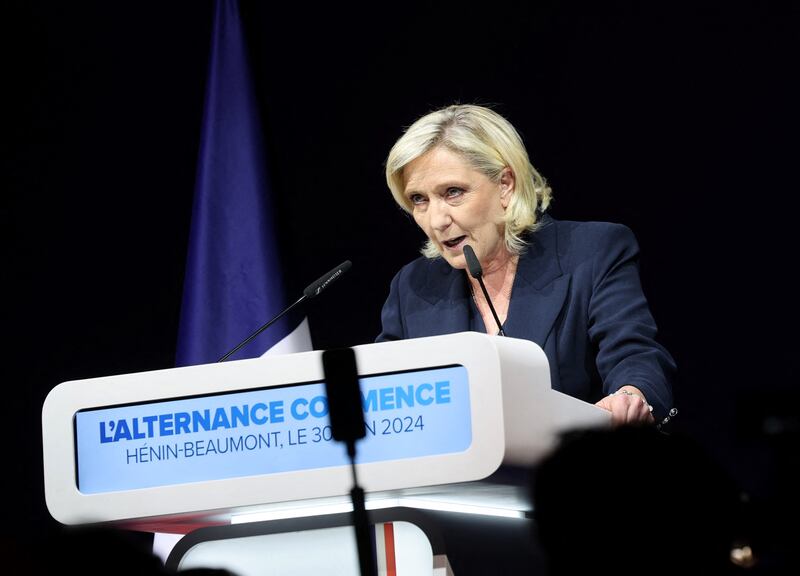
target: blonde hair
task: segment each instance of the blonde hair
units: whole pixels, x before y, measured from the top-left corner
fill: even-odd
[[[404,194],[404,168],[411,162],[434,148],[441,146],[459,155],[475,169],[487,176],[492,182],[498,182],[505,168],[509,168],[515,176],[515,188],[503,219],[506,247],[513,254],[520,254],[525,246],[524,234],[538,228],[538,213],[543,213],[550,204],[552,193],[545,180],[531,164],[526,149],[518,132],[505,118],[486,107],[475,105],[451,105],[428,114],[415,121],[396,142],[390,151],[386,161],[386,181],[397,204],[408,213],[413,212],[411,202]],[[422,254],[430,258],[441,256],[438,250],[429,240],[422,249]]]

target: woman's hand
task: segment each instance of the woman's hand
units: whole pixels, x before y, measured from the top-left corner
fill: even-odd
[[[596,405],[611,412],[612,416],[612,427],[617,427],[623,425],[632,425],[653,424],[652,408],[647,401],[643,393],[637,388],[633,386],[623,386],[619,390],[597,402]]]

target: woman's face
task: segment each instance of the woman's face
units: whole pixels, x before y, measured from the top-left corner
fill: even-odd
[[[414,219],[450,265],[458,269],[467,268],[462,248],[467,244],[471,245],[486,274],[507,261],[510,255],[505,247],[503,216],[514,189],[514,177],[510,169],[505,169],[499,182],[493,182],[483,174],[473,168],[457,154],[443,147],[437,147],[411,162],[404,168],[405,194],[411,205]]]

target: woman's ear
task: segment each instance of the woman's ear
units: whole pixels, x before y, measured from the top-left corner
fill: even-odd
[[[500,187],[501,195],[500,193],[501,204],[504,209],[507,208],[514,193],[515,189],[515,176],[512,170],[508,166],[502,170],[500,181]]]

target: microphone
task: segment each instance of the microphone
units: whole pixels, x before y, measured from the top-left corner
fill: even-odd
[[[348,442],[348,453],[354,458],[355,452],[355,441],[365,437],[366,433],[357,365],[353,348],[328,349],[322,353],[322,359],[330,424],[333,440]]]
[[[491,312],[498,326],[499,330],[498,334],[501,336],[505,336],[502,325],[496,312],[482,278],[482,269],[480,263],[475,254],[473,248],[469,245],[465,245],[463,251],[466,261],[468,270],[470,275],[477,280],[482,290]]]
[[[353,483],[350,493],[353,506],[353,522],[355,531],[361,576],[376,576],[372,560],[374,553],[369,530],[369,520],[366,512],[364,490],[359,486],[356,471],[356,441],[366,436],[366,430],[355,354],[352,348],[329,349],[323,352],[322,359],[330,425],[333,439],[345,443],[350,461]]]
[[[302,291],[305,298],[312,298],[318,296],[331,283],[337,279],[351,268],[352,264],[348,259],[309,285]]]
[[[223,362],[254,339],[261,333],[295,307],[305,300],[316,297],[332,283],[350,269],[352,265],[351,261],[346,260],[307,286],[303,291],[303,296],[282,311],[255,331],[249,336],[235,347],[220,358],[217,362]]]

